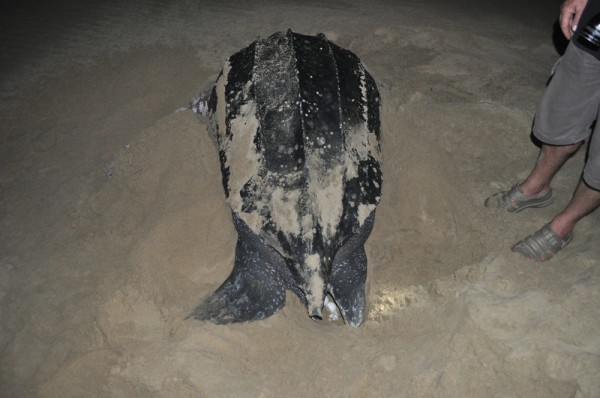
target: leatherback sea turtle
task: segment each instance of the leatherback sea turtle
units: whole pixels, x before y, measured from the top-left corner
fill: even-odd
[[[375,210],[381,195],[379,93],[374,80],[356,55],[334,44],[323,35],[307,36],[290,31],[258,39],[229,58],[210,93],[191,105],[195,112],[210,117],[210,127],[217,139],[224,190],[238,236],[234,265],[231,274],[218,289],[194,310],[190,317],[221,323],[252,321],[268,317],[285,305],[286,289],[294,291],[307,308],[310,318],[321,319],[323,305],[331,306],[330,295],[347,324],[358,327],[364,318],[367,261],[364,246],[374,224]]]

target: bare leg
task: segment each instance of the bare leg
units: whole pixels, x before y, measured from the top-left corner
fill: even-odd
[[[526,179],[521,183],[514,186],[509,190],[495,193],[485,200],[484,206],[490,208],[501,208],[511,212],[519,212],[527,208],[533,207],[535,208],[544,207],[552,203],[553,199],[553,194],[550,185],[553,178],[561,167],[582,145],[583,141],[575,144],[565,145],[559,146],[555,145],[543,144],[539,156],[535,165]]]
[[[570,233],[574,228],[577,222],[594,210],[600,205],[600,191],[597,190],[590,187],[582,180],[581,180],[575,191],[574,195],[564,210],[554,217],[550,224],[551,229],[562,239]]]
[[[521,190],[526,197],[535,198],[544,196],[550,189],[550,184],[553,178],[560,168],[566,161],[571,156],[579,149],[583,142],[580,142],[575,144],[559,146],[543,144],[539,157],[534,167],[528,177],[520,185]]]

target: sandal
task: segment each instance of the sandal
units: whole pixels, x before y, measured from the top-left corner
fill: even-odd
[[[484,203],[484,207],[489,208],[502,208],[509,212],[512,212],[516,213],[530,207],[539,208],[550,205],[553,201],[553,190],[550,188],[547,194],[539,198],[530,198],[526,197],[521,189],[520,190],[519,184],[515,184],[509,191],[504,191],[496,193],[487,198]]]
[[[533,260],[540,262],[550,259],[570,242],[573,236],[573,232],[570,232],[562,241],[558,236],[551,228],[549,224],[547,224],[538,231],[514,244],[510,249],[514,252],[519,253]]]

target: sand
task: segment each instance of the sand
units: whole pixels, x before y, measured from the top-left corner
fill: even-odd
[[[0,132],[0,397],[277,397],[281,396],[388,397],[600,397],[600,242],[599,211],[579,222],[573,242],[551,261],[539,265],[510,252],[511,243],[539,228],[566,204],[582,171],[584,151],[571,159],[555,179],[556,202],[547,208],[512,214],[482,208],[484,198],[526,176],[539,150],[529,139],[534,112],[561,46],[553,29],[559,2],[392,1],[288,2],[108,2],[98,5],[65,0],[54,4],[20,2],[2,16]],[[236,236],[224,198],[215,146],[192,111],[174,112],[216,78],[225,58],[258,37],[289,28],[305,34],[325,33],[334,42],[358,54],[379,82],[382,98],[384,191],[373,233],[366,246],[369,264],[367,321],[357,329],[329,321],[313,322],[294,294],[287,294],[287,305],[273,317],[256,323],[221,326],[184,319],[231,271]]]

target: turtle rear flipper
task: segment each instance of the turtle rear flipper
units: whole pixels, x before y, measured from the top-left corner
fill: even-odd
[[[339,249],[334,258],[332,265],[331,275],[329,281],[331,287],[330,293],[339,309],[345,322],[351,326],[357,327],[364,321],[365,299],[365,285],[367,273],[367,257],[364,249],[364,245],[371,231],[374,224],[375,212],[372,212],[360,228],[358,233],[351,238]]]
[[[188,318],[211,321],[218,324],[245,322],[263,319],[272,315],[284,306],[286,294],[284,281],[281,275],[281,267],[285,267],[284,261],[276,251],[268,246],[255,234],[248,227],[234,212],[233,218],[238,234],[234,267],[231,273],[221,286],[192,312]]]

